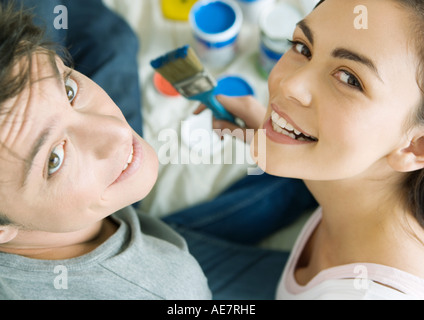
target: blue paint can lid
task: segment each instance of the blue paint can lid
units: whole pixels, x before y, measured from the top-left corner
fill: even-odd
[[[207,3],[203,6],[200,6],[197,11],[194,18],[199,29],[206,33],[210,34],[214,34],[223,32],[229,29],[234,23],[236,19],[236,15],[233,9],[227,4],[223,2],[219,1]]]
[[[201,39],[210,42],[222,42],[233,38],[238,35],[242,24],[242,12],[238,5],[230,0],[199,0],[191,9],[189,17],[189,21],[195,35]]]
[[[254,95],[254,90],[248,82],[242,78],[238,76],[232,75],[224,76],[217,79],[217,85],[214,91],[216,95],[220,94],[228,96],[239,96]]]

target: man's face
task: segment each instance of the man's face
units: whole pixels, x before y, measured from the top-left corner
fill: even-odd
[[[40,52],[33,55],[31,72],[32,82],[21,94],[7,102],[0,116],[0,162],[0,211],[14,223],[24,229],[51,232],[66,232],[80,230],[100,220],[114,212],[145,197],[150,191],[156,181],[158,165],[157,157],[153,149],[130,128],[120,110],[104,91],[92,81],[81,74],[66,67],[58,58],[53,59],[45,53]]]

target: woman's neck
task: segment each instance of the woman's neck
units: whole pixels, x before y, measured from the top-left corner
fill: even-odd
[[[325,226],[329,233],[339,238],[347,235],[342,231],[345,229],[358,229],[364,233],[369,228],[373,229],[377,226],[381,226],[398,218],[392,211],[396,211],[401,207],[399,193],[394,188],[390,188],[388,182],[378,181],[372,181],[350,180],[348,181],[305,181],[306,184],[320,205],[323,212],[322,225]]]
[[[400,173],[397,179],[376,180],[372,179],[354,179],[342,181],[304,181],[322,208],[322,220],[310,240],[303,254],[299,265],[304,268],[301,278],[306,282],[320,271],[335,266],[357,262],[383,264],[403,270],[424,278],[424,273],[421,268],[424,256],[424,233],[423,229],[402,204],[402,198],[397,187],[401,178]]]

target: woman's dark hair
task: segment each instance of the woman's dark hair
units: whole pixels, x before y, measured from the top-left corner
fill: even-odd
[[[316,4],[315,8],[319,6],[319,5],[325,1],[326,0],[321,0]]]
[[[424,0],[391,0],[402,8],[408,10],[411,15],[410,24],[411,36],[411,42],[414,46],[419,62],[416,75],[417,83],[421,91],[422,97],[421,102],[411,120],[411,126],[420,126],[424,128],[424,41]],[[420,225],[424,228],[424,169],[411,172],[407,174],[402,187],[407,207],[418,221]]]
[[[394,1],[411,12],[413,18],[411,21],[411,34],[413,34],[413,41],[419,61],[419,65],[417,69],[417,82],[421,91],[422,95],[421,105],[417,108],[416,113],[412,121],[412,125],[424,127],[424,40],[424,1],[420,0],[391,0]],[[424,227],[424,168],[410,173],[407,176],[402,189],[406,191],[405,199],[408,206],[421,226]]]

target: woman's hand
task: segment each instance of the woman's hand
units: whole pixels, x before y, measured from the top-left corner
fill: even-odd
[[[233,123],[223,120],[213,119],[213,127],[216,133],[222,138],[224,134],[229,134],[238,138],[248,143],[254,138],[252,133],[259,129],[263,122],[266,112],[266,108],[257,100],[253,96],[231,97],[222,95],[218,95],[216,98],[224,107],[228,111],[237,118],[241,119],[245,123],[245,127],[241,127]],[[203,105],[200,105],[194,112],[194,114],[199,114],[207,108]]]

